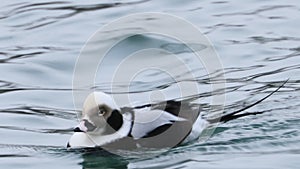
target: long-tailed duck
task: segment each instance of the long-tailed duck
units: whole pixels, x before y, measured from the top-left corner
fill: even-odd
[[[190,99],[180,100],[182,101],[170,100],[164,102],[136,107],[125,107],[121,108],[117,106],[111,96],[102,92],[94,92],[89,95],[84,103],[81,122],[78,126],[74,128],[74,133],[67,144],[67,147],[75,148],[84,147],[99,147],[97,146],[120,149],[133,149],[141,147],[150,148],[159,148],[172,147],[198,139],[202,131],[210,125],[220,122],[225,122],[249,115],[254,115],[260,113],[240,113],[243,111],[252,107],[266,99],[279,90],[286,82],[285,82],[275,90],[263,98],[256,102],[237,111],[225,114],[220,117],[209,119],[204,119],[200,113],[200,109],[191,105]]]

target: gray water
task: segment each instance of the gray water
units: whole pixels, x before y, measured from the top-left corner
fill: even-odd
[[[8,168],[12,169],[23,168],[120,168],[192,168],[299,168],[300,150],[300,96],[299,92],[300,86],[300,4],[294,0],[281,1],[277,0],[217,1],[161,1],[155,0],[127,1],[48,1],[37,0],[33,2],[24,0],[16,1],[2,0],[0,10],[0,131],[0,168]],[[65,145],[72,133],[70,129],[78,123],[77,114],[73,104],[72,89],[72,80],[75,63],[81,49],[90,36],[102,26],[120,17],[137,12],[164,12],[181,17],[194,24],[210,39],[223,64],[226,81],[226,91],[225,112],[232,112],[263,97],[289,78],[289,82],[278,92],[267,100],[252,108],[247,112],[265,112],[262,114],[243,118],[219,125],[213,136],[205,142],[198,142],[176,148],[154,157],[113,157],[90,152],[66,150]],[[172,83],[163,75],[151,72],[145,77],[139,77],[139,82],[133,83],[131,91],[140,93],[169,87]],[[141,36],[133,38],[118,49],[120,53],[127,50],[127,46],[138,46],[146,43],[155,45],[160,42],[168,43],[163,40]],[[202,90],[200,102],[206,110],[210,108],[209,101],[213,94]],[[109,84],[98,81],[95,89],[104,91],[108,90]],[[205,76],[199,76],[198,83],[205,88],[209,79]],[[175,51],[182,49],[170,43],[168,48]],[[117,88],[121,91],[127,87],[120,84]],[[185,50],[181,55],[189,53]]]

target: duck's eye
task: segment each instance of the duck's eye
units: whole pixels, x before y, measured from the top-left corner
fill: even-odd
[[[99,116],[103,116],[106,112],[106,110],[105,109],[100,107],[99,110],[98,114]]]

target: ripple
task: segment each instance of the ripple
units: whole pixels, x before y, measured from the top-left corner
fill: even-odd
[[[70,18],[85,12],[89,12],[111,8],[137,4],[146,2],[149,0],[144,0],[140,1],[130,2],[125,3],[121,2],[107,3],[97,3],[85,5],[84,4],[78,5],[65,1],[44,2],[42,3],[19,3],[9,6],[11,9],[3,13],[2,19],[6,19],[25,16],[27,15],[31,16],[25,23],[19,24],[10,25],[10,27],[17,29],[29,30],[47,26],[51,24],[55,23],[61,20]],[[36,15],[34,13],[39,13]],[[36,18],[36,16],[40,16]]]
[[[15,114],[32,115],[38,115],[53,116],[55,117],[67,119],[76,117],[74,111],[75,110],[70,110],[53,108],[47,107],[29,106],[16,106],[18,107],[14,107],[2,109],[0,109],[1,114],[2,113],[11,113]]]
[[[13,48],[1,48],[0,50],[2,51],[0,54],[2,57],[0,60],[0,64],[3,63],[17,63],[17,60],[22,59],[33,57],[37,57],[40,55],[51,52],[58,51],[65,51],[66,49],[58,47],[48,46],[25,47],[26,46],[16,46]]]
[[[229,16],[240,15],[257,15],[264,12],[269,11],[271,11],[284,8],[294,9],[298,9],[295,6],[291,5],[274,5],[270,6],[264,6],[259,9],[256,9],[252,11],[247,12],[243,12],[227,13],[214,15],[214,16],[219,17]]]

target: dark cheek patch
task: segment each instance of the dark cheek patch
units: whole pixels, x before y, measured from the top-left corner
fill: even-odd
[[[115,130],[114,132],[119,130],[122,126],[123,124],[123,116],[121,115],[119,111],[115,110],[114,109],[109,117],[108,116],[107,122],[111,127],[111,128]]]

